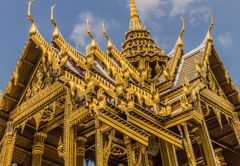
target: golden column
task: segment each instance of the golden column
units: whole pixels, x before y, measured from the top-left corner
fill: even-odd
[[[83,166],[84,162],[85,152],[86,148],[85,150],[85,144],[87,141],[88,140],[84,137],[82,137],[78,136],[76,139],[77,150],[76,154],[77,152],[76,156],[77,154],[76,162],[76,166]]]
[[[165,166],[178,166],[177,156],[176,155],[176,151],[174,145],[171,144],[161,139],[159,139],[160,145],[160,150],[162,161],[164,163],[161,163]]]
[[[185,147],[189,162],[189,165],[194,166],[198,165],[196,164],[196,160],[194,152],[192,145],[190,136],[188,128],[187,123],[182,123],[183,130],[185,139],[186,139],[186,142],[183,143],[186,144]]]
[[[32,150],[32,165],[35,166],[41,166],[42,158],[42,156],[44,152],[44,141],[47,137],[47,134],[43,132],[36,132],[34,136],[35,137]]]
[[[101,125],[99,120],[97,118],[95,121],[95,131],[96,129],[95,136],[95,145],[96,161],[96,166],[102,166],[103,164],[103,160],[104,162],[103,157],[104,159],[103,152],[103,136],[100,129]]]
[[[198,111],[201,115],[202,119],[202,123],[198,123],[197,126],[198,128],[199,142],[200,140],[199,144],[201,144],[203,155],[204,153],[203,157],[207,166],[216,166],[218,165],[217,162],[214,150],[213,149],[212,143],[211,140],[209,133],[204,117],[201,105],[200,97],[199,93],[196,97],[197,99],[196,98],[197,109]]]
[[[8,122],[7,125],[6,129],[5,134],[1,142],[0,143],[2,147],[1,148],[0,161],[0,165],[3,166],[7,166],[11,165],[13,153],[15,143],[17,132],[13,130],[12,122]]]
[[[134,162],[133,147],[132,148],[131,138],[125,135],[124,138],[124,139],[126,145],[127,151],[128,165],[129,166],[134,166],[135,165]]]
[[[233,116],[232,125],[232,127],[235,133],[237,140],[240,146],[240,123],[238,115],[238,113],[234,113],[236,114]]]
[[[205,120],[203,120],[203,124],[199,124],[198,127],[198,133],[200,137],[198,138],[200,138],[200,142],[202,147],[202,150],[204,154],[205,164],[206,162],[207,166],[217,166],[217,163],[215,153],[214,153],[211,141],[208,130],[206,125]]]

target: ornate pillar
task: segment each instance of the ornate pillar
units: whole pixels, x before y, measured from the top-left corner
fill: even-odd
[[[204,119],[202,124],[198,124],[198,130],[199,138],[201,142],[202,148],[204,154],[204,158],[207,165],[208,166],[217,166],[216,157],[214,152],[213,149],[211,141],[208,130]]]
[[[144,158],[144,166],[151,166],[149,158],[149,155],[147,149],[143,144],[142,147],[142,151]]]
[[[235,114],[232,121],[232,126],[234,131],[239,144],[240,146],[240,123],[238,115],[238,113],[235,113]]]
[[[87,141],[88,140],[84,137],[79,137],[79,135],[76,139],[76,146],[77,150],[76,155],[77,155],[76,160],[76,166],[83,166],[84,162],[85,152],[85,144]]]
[[[198,93],[196,96],[195,104],[197,111],[201,114],[203,121],[202,119],[202,123],[198,123],[197,125],[198,129],[197,129],[199,137],[200,142],[201,142],[203,154],[204,154],[203,157],[207,166],[217,166],[217,163],[215,153],[212,145],[211,140],[206,123],[204,117],[202,110],[200,98],[200,96]]]
[[[127,136],[124,136],[124,140],[126,145],[127,151],[128,162],[128,166],[134,166],[135,165],[134,160],[133,149],[131,141],[131,138]]]
[[[160,145],[160,150],[162,161],[164,163],[161,163],[165,166],[178,166],[178,163],[175,149],[174,145],[171,144],[161,139],[159,139]]]
[[[15,143],[17,132],[18,131],[14,131],[12,124],[12,122],[7,122],[7,126],[5,132],[5,134],[1,142],[0,141],[1,146],[0,163],[1,166],[7,166],[11,165],[13,153]]]
[[[103,138],[100,128],[101,124],[100,126],[100,122],[97,118],[95,121],[95,131],[96,129],[95,136],[95,143],[96,159],[96,166],[103,166],[104,161],[103,158]]]
[[[189,163],[190,166],[196,166],[197,164],[196,165],[196,160],[194,152],[192,145],[191,140],[189,133],[188,128],[186,123],[183,123],[182,125],[185,139],[187,139],[184,142],[185,149],[188,157]]]
[[[73,107],[71,99],[71,90],[67,88],[67,92],[65,104],[64,119],[64,132],[63,136],[64,148],[64,161],[66,166],[72,165],[70,166],[75,166],[76,162],[76,156],[75,154],[76,150],[75,145],[76,147],[75,136],[75,127],[70,125],[69,118],[73,109]]]
[[[34,136],[35,138],[33,143],[32,154],[32,166],[41,166],[42,158],[42,156],[44,152],[44,141],[47,137],[47,134],[43,132],[36,132]]]

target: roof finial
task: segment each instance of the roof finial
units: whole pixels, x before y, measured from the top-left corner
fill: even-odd
[[[29,32],[31,34],[29,35],[33,35],[37,32],[37,28],[34,22],[33,18],[31,14],[31,5],[34,0],[30,0],[28,4],[28,11],[27,15],[28,19],[32,24],[32,25]]]
[[[129,29],[132,30],[137,30],[142,29],[142,23],[139,16],[137,8],[135,2],[135,0],[130,0],[130,22]]]
[[[106,24],[102,23],[102,28],[104,37],[108,40],[110,39],[106,31],[105,25]]]
[[[31,5],[34,0],[30,0],[28,4],[28,13],[27,14],[29,22],[30,20],[33,24],[34,21],[31,15]]]
[[[212,12],[209,11],[208,13],[209,15],[211,20],[210,25],[208,29],[207,35],[206,38],[207,40],[211,40],[212,42],[213,39],[211,33],[211,31],[214,27],[214,20]]]
[[[208,12],[208,13],[210,17],[211,23],[210,21],[209,31],[211,31],[214,27],[214,20],[213,15],[211,11]]]
[[[108,49],[112,49],[113,47],[113,45],[110,38],[107,33],[104,22],[102,25],[103,34],[106,39],[107,39],[108,43]]]
[[[185,18],[181,17],[180,18],[182,22],[182,28],[177,41],[176,45],[183,45],[184,44],[182,38],[185,32],[185,26],[184,19]]]
[[[56,6],[56,4],[54,4],[51,8],[51,16],[50,20],[51,22],[54,26],[55,27],[56,27],[56,23],[54,17],[54,10]]]
[[[55,21],[54,14],[54,10],[56,6],[56,4],[54,4],[51,8],[51,13],[50,20],[54,27],[53,38],[54,39],[58,38],[60,34],[59,30]]]
[[[90,30],[89,22],[89,18],[87,18],[86,23],[86,27],[88,36],[91,38],[91,47],[94,48],[97,46],[97,45],[92,34]]]
[[[90,30],[89,22],[89,18],[87,18],[86,23],[86,27],[88,36],[92,39],[93,39],[93,36]]]
[[[181,38],[184,34],[185,32],[185,25],[184,18],[181,16],[180,18],[182,22],[182,29],[180,35]]]

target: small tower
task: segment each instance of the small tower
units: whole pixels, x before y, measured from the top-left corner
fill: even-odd
[[[125,36],[125,40],[122,46],[122,50],[121,52],[123,57],[124,57],[130,62],[138,69],[139,69],[141,73],[145,73],[144,81],[145,80],[151,82],[158,79],[162,73],[163,69],[163,65],[164,67],[170,58],[165,54],[165,51],[158,46],[156,42],[152,39],[151,35],[147,29],[143,26],[134,0],[130,0],[130,22],[129,29]]]

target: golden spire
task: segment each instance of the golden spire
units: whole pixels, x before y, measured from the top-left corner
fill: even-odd
[[[206,36],[206,40],[208,40],[212,41],[213,39],[211,33],[211,31],[214,27],[214,21],[213,14],[209,11],[208,13],[210,17],[211,20],[210,25],[208,29],[207,35]]]
[[[138,11],[134,0],[130,0],[130,22],[129,29],[132,30],[138,30],[142,29],[142,23],[138,13]]]
[[[54,11],[56,4],[54,4],[51,8],[51,16],[50,20],[53,25],[56,26],[56,23],[54,17]]]
[[[31,15],[31,5],[34,0],[30,0],[28,4],[28,13],[27,14],[29,22],[30,20],[33,24],[34,21]]]
[[[59,30],[55,21],[54,14],[54,10],[56,6],[56,4],[54,4],[51,8],[51,15],[50,20],[53,26],[54,26],[53,39],[54,39],[58,38],[60,34]]]
[[[90,30],[89,22],[89,18],[87,18],[86,23],[86,27],[88,36],[91,38],[91,47],[94,48],[97,46],[97,45],[92,34]]]
[[[185,25],[184,18],[182,17],[180,17],[182,22],[182,31],[181,29],[180,37],[182,37],[184,35],[185,31]]]
[[[108,43],[108,49],[112,49],[113,48],[113,44],[110,38],[107,33],[104,22],[102,25],[103,34],[106,39],[107,39]]]
[[[185,27],[184,18],[182,17],[180,17],[182,22],[182,29],[180,33],[178,38],[176,46],[177,45],[183,45],[184,44],[182,38],[185,32]]]
[[[32,25],[29,32],[30,32],[30,35],[32,35],[36,33],[37,32],[37,28],[34,22],[33,18],[31,14],[31,5],[34,0],[30,0],[28,4],[28,11],[27,15],[28,19],[32,24]]]

